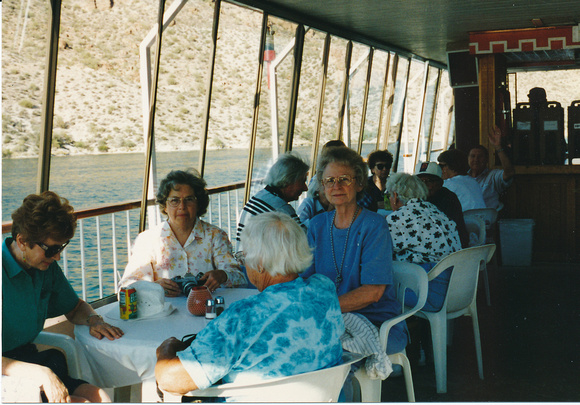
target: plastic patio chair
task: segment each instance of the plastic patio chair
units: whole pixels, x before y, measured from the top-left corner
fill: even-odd
[[[447,393],[447,334],[448,320],[454,319],[464,315],[472,317],[476,353],[480,380],[484,378],[481,347],[476,300],[478,277],[481,261],[486,262],[490,260],[495,251],[496,246],[492,243],[480,246],[468,248],[453,253],[441,260],[428,274],[429,281],[433,280],[449,267],[453,267],[445,299],[441,309],[437,312],[418,311],[416,315],[429,321],[432,339],[437,391],[439,393]]]
[[[493,208],[480,208],[478,209],[473,209],[467,210],[463,212],[464,218],[466,220],[471,217],[476,217],[480,218],[484,221],[486,229],[486,243],[494,243],[494,231],[498,216],[498,211]]]
[[[485,227],[485,236],[484,241],[480,244],[496,244],[494,238],[498,214],[498,210],[491,208],[483,208],[479,209],[475,209],[464,211],[464,218],[467,225],[467,221],[477,218],[483,220]],[[484,278],[486,295],[486,301],[488,306],[491,305],[489,285],[487,267],[487,263],[484,263],[481,270],[484,274]],[[497,269],[497,259],[495,254],[492,259],[495,268]]]
[[[391,328],[398,323],[415,314],[424,306],[427,298],[428,288],[427,274],[423,268],[417,264],[395,261],[393,263],[393,275],[394,283],[397,299],[400,303],[403,310],[402,314],[382,323],[379,333],[382,347],[386,352],[388,334]],[[381,396],[382,380],[374,379],[370,379],[367,374],[364,367],[360,367],[354,374],[360,385],[360,398],[361,402],[381,402]],[[415,398],[410,364],[408,360],[405,349],[402,353],[389,354],[389,358],[392,364],[402,365],[408,400],[410,402],[415,402]],[[418,298],[417,303],[413,308],[405,308],[404,303],[405,291],[408,289],[414,291]]]
[[[465,222],[470,241],[469,247],[480,246],[486,244],[486,227],[484,221],[479,217],[475,215],[465,217]],[[487,263],[483,262],[482,261],[480,269],[480,274],[483,274],[485,292],[486,296],[486,302],[488,306],[491,306],[491,302],[489,282],[487,267]]]
[[[276,378],[247,384],[239,383],[230,383],[215,385],[203,390],[192,391],[184,395],[199,397],[234,397],[239,401],[252,403],[257,402],[337,402],[341,390],[350,370],[352,364],[363,359],[363,355],[352,353],[344,352],[342,364],[323,369],[291,376]],[[181,396],[163,391],[163,402],[181,402]]]
[[[2,376],[2,402],[7,403],[12,402],[41,403],[41,387],[38,382],[30,379],[6,376]],[[81,369],[79,361],[78,349],[75,340],[67,335],[56,333],[42,331],[32,343],[60,348],[65,354],[70,377],[75,378],[82,378]]]

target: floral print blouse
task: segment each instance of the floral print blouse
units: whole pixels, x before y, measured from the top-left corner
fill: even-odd
[[[224,270],[227,275],[226,287],[247,287],[247,281],[232,253],[232,246],[226,233],[221,229],[197,218],[196,223],[184,246],[179,243],[167,221],[143,232],[137,236],[129,261],[119,285],[124,287],[138,280],[154,281],[164,278],[172,278],[176,276],[183,276],[188,272],[194,275],[200,272],[205,273],[212,270]]]
[[[393,260],[415,263],[419,264],[437,262],[448,255],[461,249],[461,245],[455,222],[451,220],[433,204],[419,199],[410,199],[405,205],[386,217],[389,227],[393,243]]]

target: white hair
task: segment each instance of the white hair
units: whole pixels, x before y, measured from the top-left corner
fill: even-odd
[[[277,161],[274,164],[269,170],[264,180],[265,183],[273,187],[283,188],[300,180],[303,180],[309,170],[309,165],[297,152],[286,152],[278,157]]]
[[[405,173],[395,173],[388,178],[386,185],[386,192],[390,193],[395,192],[398,194],[398,198],[405,204],[411,199],[416,198],[426,200],[428,195],[428,190],[424,183],[416,176]]]
[[[304,232],[294,219],[285,213],[277,212],[268,212],[250,218],[241,236],[241,242],[244,247],[246,266],[257,270],[259,265],[272,276],[296,274],[302,272],[312,264],[313,255]]]

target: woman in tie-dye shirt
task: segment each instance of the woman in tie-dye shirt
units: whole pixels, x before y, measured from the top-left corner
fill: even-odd
[[[285,213],[269,212],[250,218],[242,235],[246,266],[249,279],[261,292],[257,295],[236,302],[203,329],[189,347],[175,338],[167,339],[157,350],[158,359],[155,372],[159,387],[167,391],[184,394],[193,390],[207,388],[221,379],[225,382],[248,382],[303,373],[334,366],[341,363],[342,353],[340,337],[345,331],[337,295],[333,282],[324,275],[315,275],[305,280],[297,275],[313,261],[306,236],[297,223]]]
[[[126,286],[137,280],[146,280],[156,282],[164,288],[166,296],[177,296],[182,292],[177,283],[171,279],[176,276],[183,276],[187,273],[195,275],[201,272],[205,274],[201,279],[212,292],[222,284],[228,287],[243,287],[247,285],[247,281],[232,253],[232,246],[225,232],[221,229],[199,219],[206,211],[209,204],[209,198],[205,182],[196,172],[176,170],[171,172],[162,180],[156,197],[162,212],[168,216],[168,221],[154,227],[138,235],[129,261],[119,286]]]

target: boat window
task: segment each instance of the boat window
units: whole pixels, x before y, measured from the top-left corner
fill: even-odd
[[[44,84],[46,72],[45,66],[47,50],[47,43],[44,39],[49,27],[50,11],[48,2],[33,2],[33,7],[27,7],[28,3],[14,0],[2,2],[2,221],[11,220],[11,213],[21,204],[24,197],[35,191],[37,179],[37,159],[27,159],[38,157],[39,137],[41,130],[41,118],[44,101]],[[11,159],[11,157],[28,157],[24,159]]]

